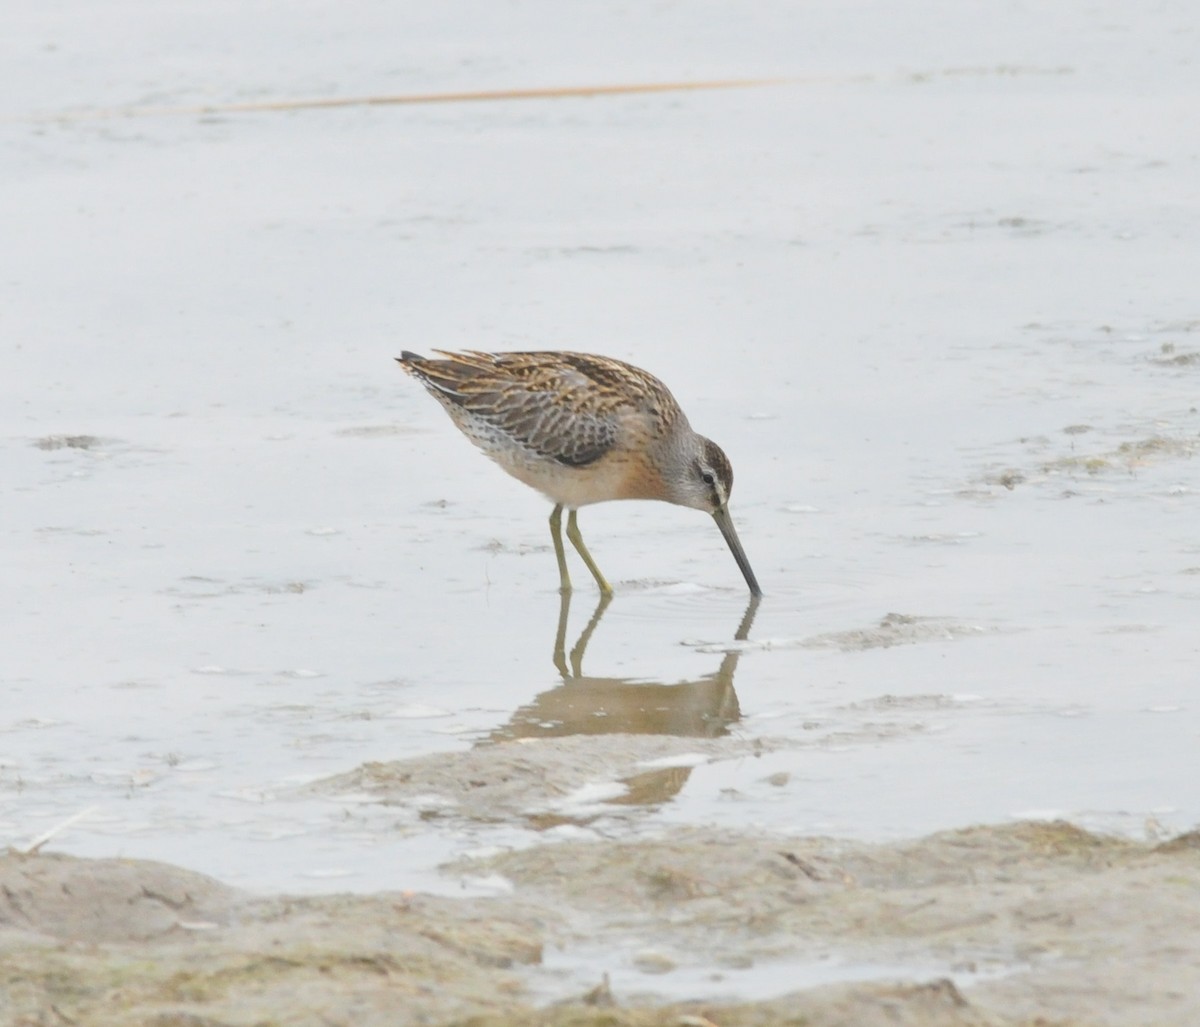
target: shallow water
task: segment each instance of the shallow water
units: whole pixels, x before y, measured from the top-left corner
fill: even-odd
[[[1199,821],[1197,662],[1200,317],[1195,294],[1195,151],[1184,125],[1194,105],[1195,10],[1179,2],[1143,12],[1060,4],[1053,27],[1004,12],[961,20],[932,5],[871,15],[834,5],[770,8],[729,32],[727,8],[591,9],[585,32],[544,4],[525,5],[536,31],[499,31],[487,6],[353,10],[335,35],[279,9],[209,6],[199,26],[136,3],[112,53],[89,47],[89,7],[56,16],[30,3],[2,45],[23,83],[5,99],[2,216],[13,238],[0,284],[7,338],[0,352],[1,620],[0,839],[20,847],[82,812],[50,845],[72,853],[161,858],[263,890],[452,888],[432,868],[460,851],[539,838],[527,825],[438,822],[358,796],[318,799],[298,786],[363,765],[613,722],[696,737],[787,740],[755,756],[648,771],[642,787],[597,780],[589,815],[582,829],[610,836],[689,821],[876,838],[1037,814],[1140,835]],[[748,605],[739,573],[708,517],[656,504],[610,504],[580,514],[584,537],[619,594],[594,627],[577,680],[564,682],[554,658],[561,611],[543,501],[486,463],[390,358],[430,347],[593,349],[646,366],[671,385],[697,429],[720,441],[736,467],[733,518],[766,594],[745,643],[733,644]],[[270,114],[59,119],[63,112],[444,88],[732,76],[798,75],[792,84],[724,92]],[[572,564],[578,585],[563,638],[569,651],[596,609],[585,570]]]

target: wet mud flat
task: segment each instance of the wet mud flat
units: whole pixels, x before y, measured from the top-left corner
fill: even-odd
[[[251,895],[185,869],[151,862],[10,852],[0,858],[0,1023],[24,1027],[66,1024],[132,1027],[245,1025],[548,1024],[665,1025],[837,1024],[1004,1025],[1194,1024],[1200,1021],[1200,832],[1150,844],[1099,836],[1063,822],[1022,822],[942,832],[919,840],[887,845],[688,827],[639,840],[569,840],[454,862],[446,873],[508,882],[496,897],[458,898],[403,892],[305,897]],[[739,1001],[737,975],[755,966],[777,970],[778,987],[767,1000]],[[706,967],[706,998],[683,1001],[678,987],[660,987],[685,966]],[[596,970],[592,988],[553,970],[578,950]],[[638,968],[643,987],[619,986],[605,979],[605,960]]]

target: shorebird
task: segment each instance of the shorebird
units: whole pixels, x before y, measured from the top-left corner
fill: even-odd
[[[553,351],[501,353],[436,351],[442,358],[427,358],[405,350],[397,361],[434,396],[465,435],[512,476],[544,494],[555,504],[549,520],[563,593],[572,590],[562,538],[562,512],[568,510],[566,534],[605,595],[613,591],[584,544],[577,522],[577,509],[593,503],[624,499],[660,500],[708,512],[714,518],[754,597],[763,595],[731,521],[728,504],[733,478],[730,462],[717,444],[693,431],[682,409],[665,385],[650,373],[621,361],[598,355]]]

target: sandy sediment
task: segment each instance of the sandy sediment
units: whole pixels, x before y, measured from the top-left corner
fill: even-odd
[[[1023,823],[939,833],[917,841],[889,845],[688,828],[649,841],[567,841],[452,865],[453,874],[503,875],[515,885],[508,896],[463,899],[405,893],[258,898],[193,872],[156,863],[10,852],[0,859],[0,1023],[13,1025],[86,1024],[101,1027],[455,1024],[749,1025],[787,1023],[881,1025],[1190,1025],[1200,1022],[1200,832],[1152,845],[1098,836],[1064,823]],[[654,983],[679,962],[739,968],[763,962],[798,966],[829,958],[893,968],[878,979],[805,988],[764,1002],[663,1002],[653,998]],[[549,999],[542,961],[550,947],[612,952],[614,966],[636,949],[645,964],[646,989],[637,995],[603,985]]]

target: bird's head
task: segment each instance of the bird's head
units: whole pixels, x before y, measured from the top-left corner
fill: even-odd
[[[733,483],[733,472],[729,460],[717,444],[701,436],[692,436],[690,445],[673,461],[674,473],[664,482],[670,502],[714,514],[717,510],[727,506]]]
[[[725,454],[717,444],[702,436],[692,435],[684,451],[678,453],[672,463],[674,473],[664,479],[668,501],[703,511],[714,518],[742,573],[753,596],[761,596],[762,592],[735,531],[728,507],[733,481],[732,467]]]

